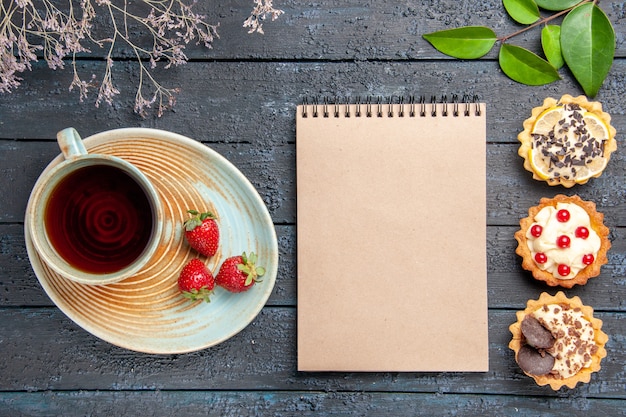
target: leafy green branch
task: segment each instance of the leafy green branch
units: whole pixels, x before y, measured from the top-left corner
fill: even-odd
[[[484,26],[470,26],[434,32],[422,36],[438,50],[447,55],[461,59],[477,59],[488,53],[496,43],[500,42],[499,65],[503,72],[512,79],[525,85],[544,85],[561,79],[558,70],[567,66],[588,97],[593,97],[597,94],[612,66],[615,50],[615,34],[613,26],[606,15],[598,5],[598,0],[503,0],[503,4],[509,16],[518,23],[526,25],[523,29],[499,38],[492,29]],[[541,44],[545,59],[527,49],[508,43],[510,39],[527,31],[542,25]],[[541,10],[554,13],[546,17],[541,17]],[[560,25],[552,24],[558,17],[564,17]]]

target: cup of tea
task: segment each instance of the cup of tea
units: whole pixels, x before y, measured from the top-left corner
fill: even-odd
[[[33,188],[26,212],[27,229],[35,249],[46,265],[59,275],[76,282],[97,285],[118,282],[136,274],[148,263],[158,248],[163,226],[163,214],[158,192],[148,179],[137,167],[125,160],[111,155],[88,153],[77,131],[72,127],[58,133],[57,138],[64,160],[41,175]]]

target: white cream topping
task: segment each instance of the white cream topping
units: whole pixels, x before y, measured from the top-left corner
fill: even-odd
[[[573,309],[557,304],[552,304],[543,307],[532,314],[555,338],[555,343],[553,347],[545,351],[556,359],[552,370],[564,379],[573,376],[582,369],[591,366],[592,356],[598,350],[594,337],[594,330],[591,322],[584,318],[581,310],[577,308]]]
[[[591,254],[595,260],[601,244],[600,238],[590,225],[590,219],[588,213],[581,207],[572,203],[557,203],[556,207],[550,206],[544,207],[534,218],[534,222],[526,233],[527,244],[533,258],[540,269],[548,271],[556,278],[565,280],[574,278],[578,272],[587,266],[583,261],[583,256]],[[560,236],[567,236],[570,241],[569,247],[563,248],[558,246],[557,242]],[[576,237],[576,229],[582,226],[586,228],[590,234],[585,238]],[[570,215],[569,220],[563,222],[558,220],[557,214],[561,210],[567,210]],[[540,225],[542,229],[540,237],[533,236],[532,231],[535,225]],[[559,271],[559,265],[566,265],[569,269],[569,273],[563,276]],[[546,259],[544,263],[537,262],[537,252],[545,255]]]

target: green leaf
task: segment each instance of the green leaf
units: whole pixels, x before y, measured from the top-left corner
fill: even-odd
[[[237,264],[237,268],[238,270],[247,274],[251,273],[250,272],[250,268],[247,265],[241,264]]]
[[[469,26],[460,28],[453,29],[435,32],[423,35],[423,38],[433,45],[437,50],[445,54],[456,58],[465,59],[475,59],[483,56],[490,51],[497,39],[495,32],[489,28],[480,26]]]
[[[539,9],[534,0],[503,0],[503,4],[508,14],[518,23],[527,25],[536,22],[540,17]]]
[[[612,65],[615,51],[615,33],[610,21],[601,9],[592,3],[588,3],[577,7],[567,14],[561,25],[561,47],[564,60],[576,79],[582,87],[587,96],[594,97],[602,85]]]
[[[541,40],[543,51],[548,61],[557,69],[561,68],[564,64],[564,61],[561,50],[560,36],[561,30],[560,26],[556,25],[546,25],[541,32]]]
[[[560,79],[558,72],[550,63],[528,50],[518,46],[510,45],[505,43],[501,45],[499,57],[499,63],[501,68],[506,75],[512,79],[523,84],[530,85],[544,85]]]
[[[581,2],[581,0],[535,0],[536,4],[540,7],[546,10],[559,11],[567,9],[572,7]]]

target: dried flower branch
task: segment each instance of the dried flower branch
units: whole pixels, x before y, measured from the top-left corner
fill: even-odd
[[[255,6],[251,13],[251,16],[244,21],[243,27],[247,27],[250,28],[248,32],[249,33],[257,32],[263,34],[262,23],[267,17],[269,15],[272,21],[278,18],[284,11],[273,8],[273,0],[254,0]]]
[[[91,75],[87,81],[80,76],[76,63],[77,55],[91,53],[87,45],[107,48],[104,73],[100,81],[95,103],[97,107],[103,102],[112,105],[114,98],[120,92],[113,82],[114,50],[121,45],[129,48],[139,67],[139,81],[135,98],[134,111],[145,117],[148,110],[154,106],[158,116],[174,105],[177,88],[168,88],[161,85],[151,72],[159,62],[165,63],[165,69],[187,63],[184,47],[191,41],[210,49],[215,38],[219,37],[217,31],[219,24],[208,24],[203,16],[193,11],[195,0],[189,5],[186,0],[142,0],[132,3],[127,0],[68,0],[67,7],[63,9],[56,6],[58,0],[5,0],[0,3],[0,93],[9,93],[21,84],[19,74],[31,69],[31,63],[43,57],[50,69],[62,69],[67,62],[71,62],[73,77],[69,90],[78,89],[80,101],[87,98],[89,91],[98,85],[95,75]],[[251,28],[250,32],[263,33],[261,22],[269,13],[273,20],[283,12],[273,8],[271,0],[255,0],[256,6],[244,25]],[[96,8],[105,18],[113,32],[104,38],[95,38],[93,28],[96,18]],[[133,37],[134,33],[148,34],[150,46],[139,45]]]

